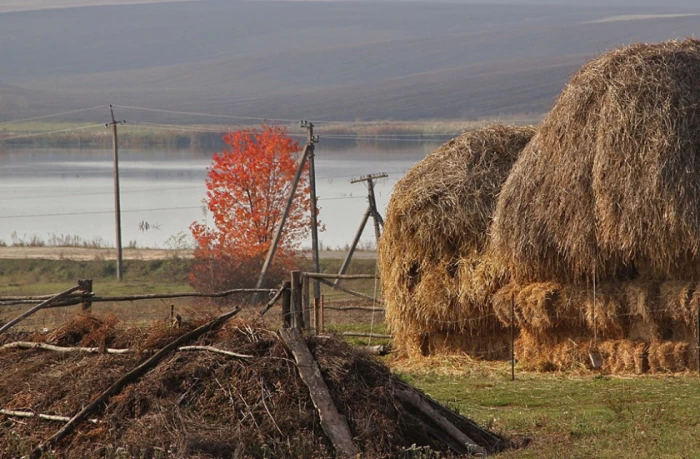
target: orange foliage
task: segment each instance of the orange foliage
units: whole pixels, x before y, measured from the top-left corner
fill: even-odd
[[[193,283],[205,287],[196,278],[206,276],[212,277],[215,271],[238,271],[221,274],[228,276],[228,283],[238,281],[233,287],[249,285],[256,280],[259,268],[270,246],[276,228],[280,221],[298,164],[299,144],[288,136],[284,128],[263,125],[258,129],[252,128],[228,133],[223,138],[226,146],[221,153],[214,153],[212,165],[208,168],[206,205],[213,219],[213,226],[194,222],[190,228],[196,241],[195,258],[206,263],[195,263],[192,279]],[[308,234],[310,226],[310,203],[307,172],[300,179],[275,257],[275,266],[277,271],[290,268],[300,243]],[[210,285],[209,287],[226,287],[223,285]]]

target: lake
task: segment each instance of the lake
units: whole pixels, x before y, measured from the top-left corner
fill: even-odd
[[[115,245],[112,150],[108,149],[6,149],[0,150],[0,239],[8,244],[18,240],[27,241],[35,237],[46,241],[63,236],[77,236],[84,240],[97,240],[108,246]],[[119,156],[123,246],[172,248],[183,235],[191,242],[189,226],[193,221],[206,221],[207,217],[203,203],[207,168],[211,162],[212,152],[180,149],[120,149]],[[367,208],[367,191],[364,183],[350,184],[350,179],[368,174],[386,172],[390,177],[377,181],[375,188],[379,211],[384,215],[393,185],[418,161],[441,142],[408,142],[386,145],[359,145],[352,140],[329,145],[318,144],[316,154],[317,194],[319,198],[320,218],[327,228],[319,237],[322,246],[329,248],[342,247],[350,243]],[[369,221],[361,242],[373,244],[374,236],[372,226]],[[310,239],[302,244],[310,248]]]

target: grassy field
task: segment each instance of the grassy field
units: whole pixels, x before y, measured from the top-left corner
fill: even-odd
[[[700,438],[696,435],[700,428],[700,378],[693,374],[633,377],[617,377],[602,375],[542,374],[517,372],[515,381],[510,381],[510,369],[507,363],[489,364],[446,359],[441,362],[433,362],[429,369],[398,365],[397,369],[404,378],[435,398],[459,410],[462,414],[511,438],[530,443],[525,447],[498,455],[504,458],[571,458],[622,458],[643,457],[688,458],[700,456]]]
[[[510,381],[510,368],[507,362],[477,362],[465,357],[430,358],[418,363],[405,362],[390,356],[385,360],[398,374],[430,395],[478,422],[526,446],[500,454],[502,458],[569,457],[589,458],[652,457],[685,458],[700,457],[700,438],[696,434],[700,427],[700,379],[694,374],[625,377],[588,373],[526,373],[516,368],[516,381]],[[127,260],[124,282],[114,280],[114,261],[26,260],[0,260],[0,295],[58,292],[70,286],[79,278],[93,278],[95,291],[101,295],[183,291],[192,290],[187,281],[190,260],[173,258],[164,260]],[[119,306],[102,304],[93,307],[95,314],[120,313],[132,318],[132,323],[142,324],[167,317],[170,302],[149,302]],[[345,331],[389,333],[380,314],[372,322],[370,314],[329,313],[328,331]],[[57,324],[80,312],[79,307],[47,311],[43,321],[37,321],[34,326]],[[356,273],[374,273],[374,260],[355,260],[350,271]],[[342,260],[323,260],[322,271],[336,273]],[[364,280],[348,287],[371,293],[374,287],[373,281]],[[343,304],[344,300],[324,287],[322,292],[330,298],[329,304]],[[202,311],[191,305],[177,305],[185,317]],[[277,311],[272,311],[268,321],[270,326],[275,326]],[[367,340],[353,339],[355,344],[367,344]],[[373,340],[372,345],[383,341]]]

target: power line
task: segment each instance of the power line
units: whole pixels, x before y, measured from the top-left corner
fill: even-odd
[[[104,124],[92,124],[94,125],[79,126],[79,127],[50,131],[46,131],[37,133],[22,135],[7,137],[0,137],[0,142],[5,141],[19,139],[44,136],[55,134],[75,131],[104,126]]]
[[[120,105],[114,104],[114,107],[118,107],[128,109],[147,111],[152,112],[176,114],[220,118],[231,119],[265,121],[270,121],[291,122],[296,123],[300,120],[296,119],[266,118],[260,117],[244,116],[224,115],[199,112],[194,112],[151,108],[126,105]]]
[[[0,122],[0,125],[5,124],[17,123],[22,122],[31,121],[48,118],[60,116],[68,114],[83,112],[106,107],[103,105],[98,105],[91,107],[85,108],[72,110],[50,114],[27,118]]]
[[[5,216],[7,215],[0,216],[0,219],[19,218],[53,217],[62,216],[76,216],[89,215],[108,214],[112,214],[113,210],[108,211],[97,211],[75,212],[58,213],[38,214],[17,215]],[[197,206],[183,206],[173,207],[151,208],[144,209],[122,210],[121,213],[132,213],[156,211],[180,210],[193,209],[202,209],[201,205]]]

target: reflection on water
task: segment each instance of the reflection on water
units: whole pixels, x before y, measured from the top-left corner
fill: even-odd
[[[33,149],[10,149],[0,151],[0,240],[10,243],[13,232],[26,241],[34,235],[46,240],[51,235],[76,235],[87,240],[100,238],[114,245],[114,206],[111,150]],[[205,193],[206,169],[211,161],[211,152],[184,150],[120,150],[120,172],[123,246],[133,242],[140,247],[167,247],[167,239],[182,232],[189,234],[188,227],[193,221],[206,219],[202,203]],[[332,148],[319,143],[316,156],[317,192],[321,209],[320,217],[327,229],[319,237],[325,247],[343,246],[351,241],[367,206],[365,184],[349,184],[351,178],[372,173],[386,172],[390,177],[377,182],[375,189],[380,212],[384,213],[392,187],[407,170],[439,144],[410,142],[390,148],[363,147],[349,141],[346,147],[335,142]],[[362,241],[373,241],[373,231],[368,226]]]

